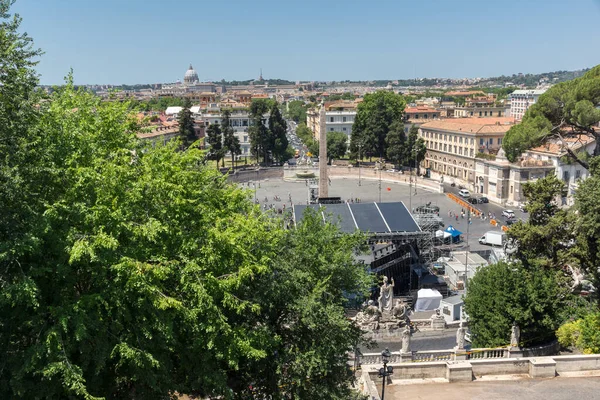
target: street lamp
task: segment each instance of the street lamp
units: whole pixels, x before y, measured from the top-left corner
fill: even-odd
[[[360,167],[361,149],[362,145],[360,144],[358,144],[359,153],[358,154],[358,159],[359,177],[359,181],[358,186],[361,186],[361,171]]]
[[[379,371],[379,377],[383,378],[382,389],[382,393],[381,400],[384,400],[385,390],[386,378],[393,374],[393,367],[391,366],[388,367],[387,365],[391,358],[391,353],[387,347],[381,354],[382,358],[383,366]]]

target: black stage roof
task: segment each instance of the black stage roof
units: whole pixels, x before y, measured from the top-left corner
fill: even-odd
[[[321,212],[323,219],[334,223],[338,223],[341,231],[351,233],[358,229],[363,232],[378,233],[411,232],[420,232],[421,230],[406,207],[402,202],[391,202],[387,203],[353,203],[331,204],[293,205],[294,221],[299,222],[302,218],[304,211],[308,208],[318,211],[322,206],[323,210]]]

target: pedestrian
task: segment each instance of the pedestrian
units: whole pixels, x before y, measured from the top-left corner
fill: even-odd
[[[455,216],[456,221],[458,221],[458,215]]]

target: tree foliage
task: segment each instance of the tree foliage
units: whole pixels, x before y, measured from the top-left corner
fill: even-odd
[[[36,82],[30,58],[38,53],[29,50],[24,36],[13,35],[19,24],[1,23],[0,36],[13,41],[7,46],[0,40],[0,65],[4,67],[0,92],[0,120],[11,118],[12,124],[0,124],[2,155],[0,162],[0,300],[0,398],[78,398],[145,399],[168,398],[178,392],[209,399],[284,398],[349,399],[351,377],[345,354],[361,339],[361,332],[344,315],[345,295],[366,293],[370,284],[366,270],[355,262],[353,255],[365,241],[361,235],[344,235],[316,215],[306,215],[298,230],[284,231],[278,221],[260,212],[243,189],[227,183],[226,178],[203,164],[204,153],[195,146],[181,152],[177,141],[151,147],[134,137],[139,128],[126,103],[104,102],[87,92],[74,90],[71,78],[43,102],[33,92]],[[0,0],[1,20],[6,19],[9,2]]]
[[[569,297],[569,291],[562,282],[562,274],[554,270],[544,269],[533,270],[526,268],[519,262],[513,263],[500,262],[479,269],[473,278],[469,281],[467,294],[465,298],[465,309],[470,319],[469,325],[473,336],[473,347],[508,346],[513,322],[517,323],[521,329],[521,337],[522,345],[527,346],[546,343],[555,338],[555,332],[562,321],[564,308]]]
[[[218,122],[216,122],[208,126],[206,133],[207,135],[207,143],[209,146],[209,151],[208,155],[210,159],[215,160],[218,168],[219,162],[225,155],[225,151],[223,147],[223,136],[222,131]]]
[[[277,103],[274,103],[271,107],[268,121],[269,127],[269,137],[270,135],[269,146],[270,150],[274,159],[281,162],[287,159],[286,157],[288,154],[287,150],[289,143],[287,136],[287,124],[281,114]]]
[[[557,336],[560,344],[564,347],[575,347],[585,354],[600,354],[600,312],[597,311],[589,313],[583,317],[576,320],[570,321],[562,325],[557,331]]]
[[[348,143],[348,135],[342,132],[335,131],[333,132],[327,132],[327,154],[329,159],[338,158],[344,157],[347,151]]]
[[[288,103],[286,109],[286,116],[291,119],[297,123],[306,123],[307,115],[307,106],[304,101],[298,100],[293,100]]]
[[[405,102],[402,96],[389,91],[377,91],[377,92],[366,94],[363,101],[358,105],[357,112],[352,130],[350,149],[353,154],[357,154],[359,145],[362,146],[361,152],[370,156],[384,157],[386,153],[386,137],[394,122],[402,120],[405,106]]]
[[[179,132],[183,143],[187,147],[193,143],[197,139],[194,128],[194,122],[190,108],[191,108],[191,103],[189,99],[186,99],[183,104],[182,109],[178,114]]]
[[[223,111],[222,128],[223,140],[223,144],[224,150],[229,152],[231,156],[232,161],[232,165],[234,165],[235,157],[236,156],[241,154],[241,148],[239,139],[236,135],[230,121],[231,111],[227,108]]]
[[[600,155],[600,146],[598,145],[600,134],[593,128],[600,120],[600,64],[587,72],[582,77],[569,81],[560,83],[552,87],[539,97],[538,101],[528,109],[521,123],[514,126],[507,132],[503,145],[507,158],[511,161],[515,161],[523,151],[540,144],[550,136],[562,140],[565,136],[577,134],[591,135],[597,142],[593,152],[594,157]],[[576,152],[565,146],[565,151],[576,161],[585,168],[589,170],[589,163],[577,156]]]

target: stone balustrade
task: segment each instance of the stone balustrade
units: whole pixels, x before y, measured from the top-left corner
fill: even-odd
[[[395,385],[399,380],[416,379],[433,379],[444,380],[450,383],[457,382],[468,382],[483,376],[507,377],[514,376],[528,376],[532,378],[553,378],[557,376],[572,376],[577,373],[583,376],[600,373],[600,354],[586,355],[550,356],[513,358],[505,358],[501,357],[485,359],[481,358],[462,361],[437,361],[398,363],[389,363],[388,365],[393,367],[393,374],[387,384]],[[369,395],[369,399],[378,399],[380,394],[372,392],[380,378],[378,376],[379,365],[368,365],[363,368],[360,379],[363,394]],[[495,353],[496,348],[480,352],[483,355],[499,356],[503,353]],[[443,355],[444,351],[427,353]]]

